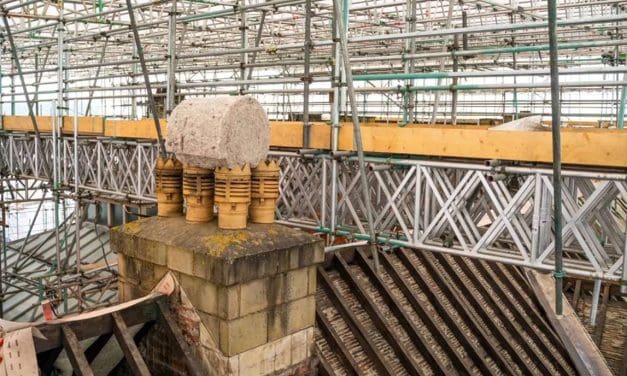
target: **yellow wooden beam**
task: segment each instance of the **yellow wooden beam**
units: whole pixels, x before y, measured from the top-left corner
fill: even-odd
[[[27,116],[3,116],[3,130],[15,131],[28,132],[32,132],[34,129],[31,119]],[[50,133],[52,130],[52,117],[48,116],[37,116],[36,119],[38,128],[40,132],[45,132]]]
[[[294,148],[303,148],[303,124],[299,122],[270,122],[271,134],[270,144],[275,147]],[[321,149],[330,149],[331,131],[331,127],[323,123],[312,123],[311,130],[310,148]]]
[[[103,135],[104,129],[104,118],[91,116],[89,117],[78,117],[78,126],[79,134],[84,135]],[[3,129],[10,131],[31,132],[35,131],[29,116],[3,116]],[[43,133],[52,133],[52,128],[53,120],[51,116],[37,116],[36,118],[39,131]],[[73,134],[74,130],[74,117],[68,116],[63,119],[62,133],[67,134]]]
[[[512,131],[492,131],[480,128],[437,126],[409,126],[404,128],[375,125],[363,125],[362,130],[362,139],[366,152],[486,159],[516,160],[534,162],[552,162],[552,145],[551,132]],[[627,131],[598,129],[562,129],[562,161],[566,164],[601,166],[627,167]],[[340,131],[339,148],[345,150],[353,150],[352,125],[344,125]]]
[[[487,127],[465,126],[412,125],[404,127],[386,124],[369,122],[362,125],[362,135],[365,151],[375,153],[416,155],[482,159],[495,159],[550,163],[552,159],[550,132],[508,131],[490,131]],[[627,168],[627,130],[617,130],[582,128],[564,128],[562,132],[562,163],[569,164]],[[96,134],[111,137],[141,139],[157,139],[152,119],[133,120],[105,120],[97,117],[79,118],[79,130],[81,134],[90,135]],[[271,146],[279,148],[302,148],[303,125],[299,122],[274,121],[270,123],[271,131]],[[323,122],[315,122],[311,128],[311,148],[322,149],[330,149],[331,127]],[[30,119],[26,116],[3,116],[4,130],[28,132],[33,130]],[[353,132],[351,123],[343,123],[340,129],[339,146],[340,150],[353,150]],[[52,128],[52,118],[39,116],[38,121],[41,132],[50,132]],[[64,133],[73,133],[72,116],[64,119]],[[161,124],[164,135],[167,134],[167,122],[163,119]]]
[[[102,135],[104,131],[104,127],[105,123],[104,118],[100,117],[92,116],[87,117],[78,117],[78,128],[79,134],[84,135]],[[63,128],[62,132],[65,134],[74,134],[74,117],[68,116],[63,118]]]
[[[157,139],[157,132],[156,132],[154,120],[150,119],[130,120],[109,120],[107,119],[104,126],[104,135],[108,137],[143,139]],[[164,138],[167,134],[167,123],[165,119],[160,119],[160,124]]]
[[[421,126],[415,125],[403,127],[375,124],[362,124],[362,138],[365,152],[396,154],[419,155],[465,158],[513,160],[552,163],[552,145],[551,132],[512,131],[490,131],[485,127],[463,126]],[[564,128],[562,132],[562,161],[566,164],[619,167],[627,167],[627,131],[620,130]],[[275,122],[271,126],[272,132],[271,145],[277,147],[302,148],[302,125],[300,124]],[[329,149],[330,127],[322,125],[313,125],[311,134],[312,148]],[[353,150],[353,130],[351,124],[344,123],[340,129],[339,150]]]

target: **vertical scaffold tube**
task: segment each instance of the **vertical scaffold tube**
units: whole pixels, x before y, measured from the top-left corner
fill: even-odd
[[[311,36],[311,0],[306,0],[305,5],[305,28],[304,63],[304,67],[303,80],[304,84],[303,99],[303,148],[310,148],[310,134],[309,111],[309,101],[311,77],[310,70],[310,58],[312,45]]]
[[[355,93],[353,82],[348,50],[347,33],[344,28],[343,22],[348,19],[348,16],[342,17],[339,12],[340,6],[334,6],[335,18],[340,38],[340,49],[345,76],[346,80],[347,90],[351,108],[351,113],[353,125],[354,141],[357,151],[360,176],[360,180],[365,208],[365,212],[373,258],[375,270],[379,271],[379,263],[377,245],[376,247],[377,239],[374,227],[369,185],[366,172],[363,147]],[[346,0],[345,7],[348,7]],[[348,12],[348,8],[343,11]],[[336,3],[340,0],[334,0]]]
[[[561,159],[560,123],[561,115],[559,77],[557,39],[557,7],[556,0],[548,0],[548,15],[550,60],[551,97],[552,119],[552,140],[553,162],[553,191],[554,219],[555,259],[555,307],[557,315],[561,315],[563,310],[562,303],[562,290],[564,273],[563,271],[562,228]]]

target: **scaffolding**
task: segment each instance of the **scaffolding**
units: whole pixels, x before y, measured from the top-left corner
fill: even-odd
[[[427,249],[548,270],[555,269],[555,246],[550,242],[552,198],[564,205],[565,270],[573,275],[607,281],[625,280],[625,208],[627,189],[624,171],[567,169],[555,185],[544,166],[489,166],[469,161],[422,161],[413,158],[388,160],[358,152],[359,156],[338,149],[341,121],[380,120],[392,127],[414,124],[491,124],[538,114],[548,121],[555,112],[550,77],[559,78],[561,120],[572,126],[623,128],[627,81],[623,35],[627,18],[624,2],[616,0],[558,1],[555,15],[557,60],[550,64],[549,9],[546,1],[520,0],[403,1],[385,0],[318,0],[62,1],[0,0],[3,22],[0,58],[0,110],[2,115],[28,114],[33,127],[30,134],[3,133],[0,139],[2,176],[7,179],[23,177],[47,181],[55,206],[72,199],[78,209],[72,223],[79,227],[86,206],[105,201],[140,207],[154,203],[153,161],[163,149],[160,123],[184,97],[249,94],[260,100],[273,120],[294,120],[304,124],[302,153],[275,151],[284,168],[278,217],[284,223],[305,227],[328,235],[330,247],[334,236],[347,236],[354,241]],[[77,116],[132,119],[153,118],[158,142],[78,136]],[[329,153],[310,149],[311,122],[326,121],[332,127]],[[41,115],[53,116],[52,133],[40,134]],[[73,272],[80,270],[80,250],[77,246]],[[58,268],[56,283],[72,270]],[[55,216],[57,230],[65,219]],[[69,116],[75,119],[73,125],[63,121]],[[481,222],[490,217],[489,227]]]
[[[77,101],[79,114],[134,118],[150,116],[151,108],[145,85],[149,82],[154,90],[155,106],[164,117],[182,97],[224,94],[252,94],[262,101],[273,119],[305,119],[338,111],[343,117],[348,114],[345,77],[341,70],[338,33],[333,22],[333,1],[296,0],[253,1],[131,1],[131,14],[125,0],[106,1],[2,1],[3,14],[2,99],[4,114],[26,113],[29,99],[35,115],[54,113],[53,100],[59,104],[58,116],[70,114],[71,104]],[[496,2],[480,0],[452,1],[344,1],[341,6],[360,116],[395,118],[401,124],[416,122],[460,122],[488,118],[501,119],[533,114],[550,116],[547,19],[546,2],[522,1]],[[623,32],[627,16],[622,1],[559,1],[557,16],[563,115],[566,119],[585,119],[623,126],[620,118],[624,111],[625,60]]]

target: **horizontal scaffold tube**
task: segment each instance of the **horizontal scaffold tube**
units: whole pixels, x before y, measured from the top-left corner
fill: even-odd
[[[504,47],[466,50],[454,50],[447,52],[421,53],[413,54],[400,54],[384,56],[358,57],[352,58],[351,61],[358,62],[366,62],[386,60],[399,60],[426,59],[448,57],[452,58],[457,57],[464,57],[482,55],[490,55],[510,53],[537,52],[548,51],[550,45],[546,44],[539,45],[530,45],[510,47]],[[563,43],[558,45],[558,50],[577,49],[584,48],[601,47],[620,46],[627,45],[627,40],[622,39],[616,40],[600,40]]]
[[[402,247],[426,250],[430,251],[463,256],[468,256],[468,252],[454,248],[439,246],[433,243],[415,243],[409,240],[405,237],[397,234],[381,234],[376,237],[377,243],[389,245],[393,247]],[[307,228],[322,233],[348,237],[356,241],[370,241],[371,237],[366,234],[360,233],[355,229],[344,228],[333,231],[329,228],[295,221],[285,220],[280,220],[276,223]],[[540,270],[551,271],[554,269],[551,265],[537,263],[533,264],[526,260],[513,258],[505,260],[501,257],[483,252],[480,256],[474,255],[472,256],[491,261],[498,262],[528,267]],[[576,270],[568,265],[565,268],[569,275],[575,275],[587,278],[600,278],[607,281],[620,281],[621,277],[611,274],[603,274],[597,273],[591,270]]]
[[[534,70],[513,70],[491,71],[446,72],[429,72],[407,73],[389,73],[373,74],[355,75],[353,80],[360,81],[396,80],[413,79],[426,79],[449,78],[495,77],[500,76],[526,76],[537,75],[541,76],[550,74],[549,69],[538,69]],[[563,75],[590,74],[619,73],[623,73],[627,72],[627,66],[620,66],[618,67],[579,68],[571,69],[562,69],[559,73]]]

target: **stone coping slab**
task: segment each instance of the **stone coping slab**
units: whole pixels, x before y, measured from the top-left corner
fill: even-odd
[[[167,218],[159,217],[150,217],[115,227],[111,232],[112,251],[160,265],[176,264],[173,269],[202,278],[219,285],[227,286],[273,275],[277,273],[321,263],[324,257],[324,249],[322,240],[301,230],[275,224],[249,224],[247,228],[242,230],[227,230],[219,229],[215,220],[209,223],[191,224],[186,222],[184,217]]]

